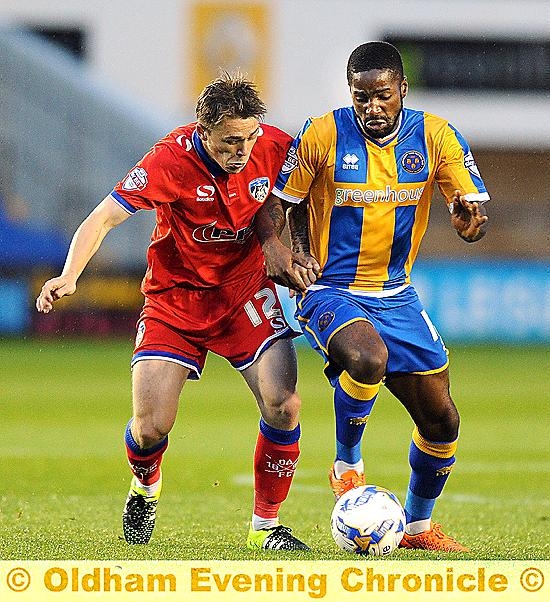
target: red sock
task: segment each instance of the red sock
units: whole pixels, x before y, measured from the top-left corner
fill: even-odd
[[[128,462],[132,472],[143,485],[151,485],[157,482],[160,477],[160,467],[165,447],[162,451],[158,451],[149,456],[137,456],[127,447]]]
[[[132,472],[143,485],[151,485],[157,482],[160,477],[160,467],[163,455],[168,445],[168,436],[163,440],[153,447],[149,449],[141,449],[134,439],[131,432],[131,419],[126,428],[125,435],[125,443],[129,466]]]
[[[254,514],[263,518],[276,518],[281,504],[287,497],[292,481],[299,455],[299,441],[286,445],[275,443],[269,440],[260,432],[257,440],[254,457]]]

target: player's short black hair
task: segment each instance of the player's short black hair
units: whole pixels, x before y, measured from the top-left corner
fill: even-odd
[[[395,72],[402,80],[404,75],[403,62],[400,54],[396,47],[389,43],[385,42],[376,41],[362,44],[356,48],[350,55],[347,66],[347,79],[350,84],[354,73],[358,73],[374,69],[383,70],[389,70]]]
[[[245,119],[254,117],[261,121],[267,112],[267,107],[260,98],[256,85],[239,72],[230,73],[222,70],[219,77],[208,84],[201,93],[196,104],[196,114],[198,122],[208,130],[217,125],[225,118],[240,118]]]

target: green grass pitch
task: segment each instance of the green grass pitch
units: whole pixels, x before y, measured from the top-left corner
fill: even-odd
[[[0,496],[0,559],[192,560],[282,558],[248,551],[244,545],[252,498],[251,464],[259,417],[253,398],[239,375],[221,359],[210,355],[202,381],[186,384],[164,464],[164,489],[153,539],[149,545],[128,547],[121,537],[121,512],[130,479],[122,441],[124,427],[130,415],[130,341],[87,342],[62,338],[45,340],[1,340],[0,391],[0,457],[3,463]],[[550,351],[549,347],[452,347],[451,352],[452,394],[461,412],[462,422],[458,461],[444,493],[436,507],[435,518],[473,551],[463,559],[550,559],[550,475],[549,398]],[[351,560],[350,556],[335,547],[329,532],[329,518],[333,503],[326,476],[334,454],[331,390],[321,373],[321,359],[303,345],[299,350],[299,390],[303,399],[301,455],[294,486],[280,516],[313,550],[307,553],[286,553],[285,559]],[[412,426],[402,406],[384,389],[369,423],[363,445],[368,481],[389,488],[403,500],[408,479],[407,455]],[[398,549],[390,559],[403,560],[450,557]]]

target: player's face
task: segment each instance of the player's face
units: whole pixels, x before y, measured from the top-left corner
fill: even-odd
[[[386,69],[382,70],[374,69],[369,71],[354,73],[350,83],[350,90],[354,109],[366,133],[373,138],[384,138],[393,132],[397,126],[400,113],[403,107],[403,100],[408,90],[407,79],[402,79],[394,72]]]
[[[198,125],[197,130],[205,148],[210,157],[228,173],[237,173],[243,170],[249,160],[250,155],[260,133],[259,121],[255,118],[224,118],[221,123],[210,129]]]

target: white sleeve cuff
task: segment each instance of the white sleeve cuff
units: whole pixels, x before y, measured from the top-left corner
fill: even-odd
[[[294,204],[298,204],[303,201],[303,198],[301,198],[289,195],[288,194],[281,191],[276,188],[272,188],[272,193],[279,198],[286,201]]]

